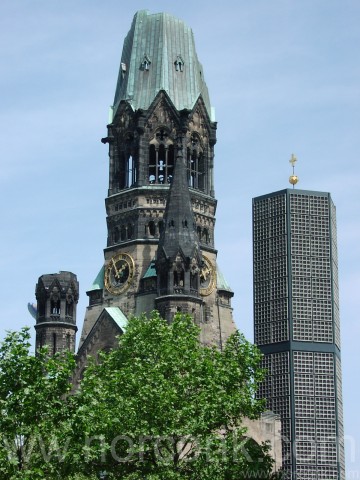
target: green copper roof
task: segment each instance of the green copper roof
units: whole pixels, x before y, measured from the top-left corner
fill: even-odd
[[[144,278],[149,278],[156,277],[157,275],[155,267],[155,260],[152,260],[146,272],[143,277]]]
[[[143,9],[135,14],[130,31],[125,38],[116,90],[113,111],[115,115],[120,101],[127,100],[134,110],[141,109],[147,110],[161,89],[166,91],[175,106],[179,110],[192,108],[201,94],[210,118],[214,120],[211,109],[208,91],[204,78],[202,66],[197,57],[192,30],[182,21],[166,13],[151,14]]]
[[[108,307],[104,309],[121,329],[123,331],[127,330],[126,329],[127,323],[128,321],[126,317],[122,311],[119,307]]]
[[[104,267],[103,265],[99,272],[92,285],[88,291],[99,290],[104,288]]]
[[[219,290],[223,290],[231,292],[233,291],[225,279],[217,264],[217,289]]]

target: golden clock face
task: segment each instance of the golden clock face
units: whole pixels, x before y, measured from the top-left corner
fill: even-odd
[[[118,253],[112,257],[108,263],[105,268],[105,272],[104,281],[106,289],[111,293],[115,295],[119,295],[128,289],[130,285],[134,275],[134,260],[129,254],[125,253]]]
[[[204,264],[200,271],[200,294],[203,296],[207,296],[212,293],[216,286],[216,271],[214,266],[208,257],[203,254],[203,260]]]

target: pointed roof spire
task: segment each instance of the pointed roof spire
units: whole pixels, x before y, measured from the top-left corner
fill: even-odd
[[[180,252],[189,260],[196,257],[199,261],[201,258],[199,244],[191,202],[187,172],[186,158],[184,158],[183,134],[180,132],[177,142],[177,154],[174,171],[173,180],[169,190],[164,219],[164,228],[160,237],[157,255],[157,260],[162,256],[170,260],[175,260],[176,256]]]

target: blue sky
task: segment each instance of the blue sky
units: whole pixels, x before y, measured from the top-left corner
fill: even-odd
[[[85,293],[102,264],[106,237],[104,199],[107,193],[108,151],[99,139],[106,135],[108,108],[112,104],[123,41],[136,10],[166,11],[180,17],[193,28],[198,55],[202,63],[218,123],[215,184],[218,201],[216,237],[220,265],[234,292],[234,314],[239,328],[252,340],[251,197],[288,187],[290,168],[288,161],[293,151],[298,157],[299,188],[330,191],[337,207],[342,335],[342,355],[348,478],[360,478],[360,417],[357,404],[360,393],[358,361],[360,330],[360,194],[359,154],[360,150],[360,2],[356,0],[282,0],[192,1],[123,2],[111,0],[32,0],[2,0],[0,7],[0,148],[1,280],[0,297],[2,308],[1,337],[9,329],[18,329],[33,322],[27,311],[27,301],[34,301],[35,285],[40,274],[69,270],[77,274],[80,282],[81,296],[78,308],[78,323],[81,328],[87,298]]]

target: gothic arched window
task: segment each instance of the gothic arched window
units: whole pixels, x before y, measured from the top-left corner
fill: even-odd
[[[160,129],[156,134],[154,139],[149,148],[149,163],[148,178],[150,184],[166,184],[171,183],[173,175],[174,163],[174,149],[173,145],[169,139],[167,133],[164,129]]]
[[[133,138],[132,134],[128,134],[126,138],[119,154],[119,162],[115,166],[115,170],[116,186],[120,189],[128,188],[132,186],[136,183],[137,179],[137,175],[136,162],[133,153]]]
[[[150,237],[151,236],[155,236],[156,228],[155,230],[155,225],[154,221],[150,221],[148,225],[148,229]]]
[[[206,171],[205,160],[204,156],[200,142],[200,139],[194,132],[191,136],[191,140],[189,145],[187,149],[187,162],[188,174],[189,186],[193,188],[205,191],[206,187]]]

